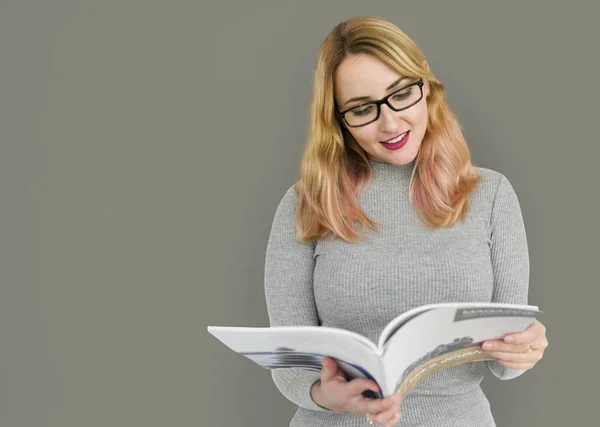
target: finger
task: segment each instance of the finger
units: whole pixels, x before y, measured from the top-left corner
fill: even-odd
[[[533,352],[525,353],[499,352],[492,351],[488,353],[496,359],[512,363],[532,363],[540,359],[539,352],[531,351]]]
[[[391,426],[399,420],[399,412],[400,412],[398,407],[394,407],[390,409],[376,414],[375,414],[371,418],[378,424],[386,426]]]
[[[362,402],[364,412],[367,412],[371,414],[377,414],[389,410],[389,409],[398,407],[402,397],[398,394],[394,394],[396,395],[389,396],[383,399],[373,399],[363,398]]]
[[[510,343],[519,344],[532,342],[538,338],[545,335],[546,327],[536,319],[535,319],[525,331],[518,333],[511,334],[507,334],[504,338],[504,342]]]
[[[401,417],[400,413],[397,413],[391,420],[388,424],[383,427],[393,427],[395,426],[397,422],[399,422]]]
[[[490,351],[510,352],[517,353],[523,353],[531,349],[531,345],[529,343],[525,344],[507,344],[502,341],[497,341],[489,342],[485,342],[482,346],[484,352],[489,354]]]
[[[359,403],[364,411],[364,412],[372,414],[378,414],[389,410],[392,408],[399,407],[400,399],[395,397],[393,398],[389,397],[384,399],[373,399],[363,398]]]
[[[375,423],[379,425],[387,425],[394,418],[397,411],[397,410],[398,409],[394,408],[389,410],[378,412],[380,413],[371,413],[370,417],[373,421]]]
[[[489,342],[485,342],[482,346],[484,353],[488,353],[490,351],[500,351],[505,352],[524,353],[530,350],[545,350],[548,346],[548,341],[544,338],[543,340],[535,342],[530,342],[526,344],[507,344],[500,341]]]
[[[375,392],[379,392],[380,390],[376,383],[372,380],[367,379],[363,378],[357,378],[352,380],[348,383],[349,391],[352,395],[357,395],[361,394],[366,390],[371,390]]]
[[[504,337],[504,342],[511,344],[526,344],[535,340],[537,337],[535,330],[529,329],[520,333],[513,334],[509,334]]]
[[[401,414],[399,410],[396,410],[390,418],[386,423],[386,426],[392,427],[400,420]]]
[[[391,424],[389,424],[393,427],[396,423],[400,421],[401,417],[401,412],[399,409],[394,415],[394,416],[391,421]]]
[[[323,369],[321,371],[321,383],[332,380],[335,377],[339,375],[343,376],[337,364],[333,359],[327,357],[322,360]]]
[[[325,368],[329,371],[331,371],[335,373],[339,370],[339,366],[335,360],[329,357],[325,357],[322,362],[323,367]]]

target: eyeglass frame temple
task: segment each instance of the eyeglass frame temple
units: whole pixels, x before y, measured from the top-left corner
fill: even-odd
[[[422,99],[423,95],[423,88],[424,84],[423,79],[419,79],[419,80],[403,87],[389,94],[383,98],[379,100],[375,101],[370,101],[363,104],[358,105],[345,110],[337,114],[340,120],[345,120],[344,117],[346,113],[356,108],[359,108],[363,106],[372,104],[376,105],[377,109],[377,116],[373,120],[361,125],[354,126],[350,125],[346,122],[349,127],[359,127],[364,126],[371,123],[375,121],[379,118],[381,110],[381,105],[384,104],[388,105],[392,110],[397,112],[402,111],[411,107],[418,103]],[[406,107],[400,109],[396,109],[387,102],[390,97],[403,90],[407,88],[418,84],[420,91],[420,98],[412,104]]]

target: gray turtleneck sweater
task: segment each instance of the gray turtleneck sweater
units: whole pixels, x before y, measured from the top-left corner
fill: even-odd
[[[371,161],[374,173],[372,182],[358,199],[365,214],[383,225],[378,233],[368,229],[365,240],[353,244],[340,240],[320,239],[310,242],[296,241],[296,216],[297,196],[292,187],[284,195],[276,211],[266,252],[265,279],[265,296],[271,326],[306,325],[336,327],[359,333],[376,343],[380,332],[389,321],[405,311],[424,304],[443,302],[494,302],[528,304],[529,258],[523,218],[515,191],[506,177],[496,171],[475,167],[482,177],[471,197],[466,223],[459,221],[449,228],[430,230],[420,220],[409,202],[408,187],[414,163],[401,166]],[[474,361],[444,370],[425,378],[405,398],[401,405],[401,419],[395,426],[430,426],[483,427],[495,425],[489,403],[480,386],[483,377]],[[319,372],[289,368],[271,370],[275,385],[283,395],[299,407],[289,425],[295,427],[324,426],[365,427],[366,419],[349,412],[339,413],[317,405],[311,398],[310,388],[320,377]],[[511,379],[524,372],[504,368],[495,361],[484,361],[487,368],[499,379]]]

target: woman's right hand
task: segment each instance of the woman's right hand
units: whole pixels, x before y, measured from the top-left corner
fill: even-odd
[[[400,407],[401,395],[396,394],[380,399],[374,399],[366,397],[361,393],[366,390],[380,391],[377,385],[374,381],[364,378],[357,378],[348,382],[335,361],[331,358],[325,357],[322,362],[321,377],[320,382],[315,383],[311,391],[311,395],[317,404],[337,412],[351,412],[360,416],[368,416],[376,424],[391,427],[400,419]]]

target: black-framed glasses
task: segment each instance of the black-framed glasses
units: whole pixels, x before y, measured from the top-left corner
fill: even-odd
[[[339,118],[345,121],[349,127],[357,127],[364,126],[377,120],[380,115],[380,106],[385,103],[393,110],[397,112],[404,110],[418,103],[423,98],[423,79],[419,80],[401,88],[381,99],[377,101],[370,101],[343,111],[337,113]]]

